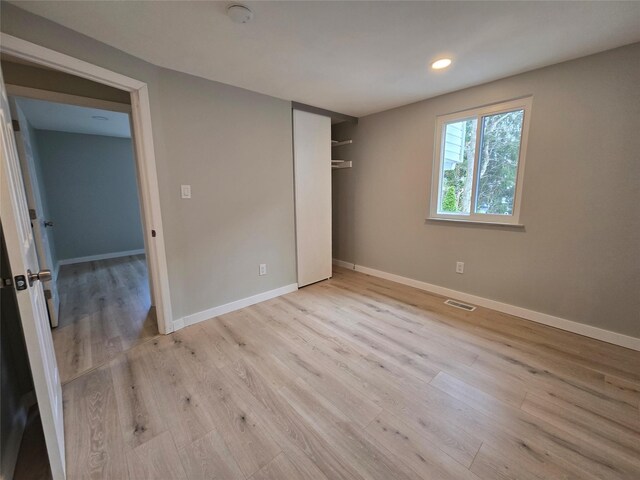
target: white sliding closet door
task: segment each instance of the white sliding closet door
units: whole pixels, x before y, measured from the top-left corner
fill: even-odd
[[[298,283],[300,287],[332,277],[332,252],[331,149],[331,118],[298,110],[293,110],[293,130],[295,181],[295,198],[297,253]]]

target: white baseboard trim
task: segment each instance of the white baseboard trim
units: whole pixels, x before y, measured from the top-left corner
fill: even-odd
[[[138,250],[133,250],[117,252],[102,254],[80,257],[58,260],[58,267],[65,265],[81,263],[92,261],[104,260],[113,258],[117,258],[127,256],[144,254],[146,250],[142,249],[136,249]]]
[[[180,318],[173,321],[173,328],[172,332],[176,331],[181,329],[185,327],[184,318],[185,317],[181,318]],[[170,333],[172,333],[171,332],[167,332]]]
[[[640,338],[633,337],[619,333],[606,330],[559,317],[470,294],[382,271],[359,265],[334,259],[333,264],[339,266],[351,269],[369,275],[385,279],[433,293],[519,317],[542,324],[631,349],[640,351]]]
[[[235,301],[186,316],[173,321],[174,331],[176,331],[190,325],[197,323],[256,304],[294,291],[298,290],[298,284],[294,283]]]
[[[333,265],[349,269],[355,269],[355,265],[356,264],[333,258],[335,259],[332,260]]]

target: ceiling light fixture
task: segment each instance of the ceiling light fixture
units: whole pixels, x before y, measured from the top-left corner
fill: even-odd
[[[431,67],[434,69],[438,70],[439,69],[443,69],[451,65],[452,61],[450,58],[442,58],[432,63]]]
[[[108,117],[99,115],[95,115],[91,117],[92,119],[102,121],[107,121],[108,119]]]
[[[235,23],[243,24],[249,22],[253,17],[253,12],[247,7],[241,4],[233,4],[227,7],[227,14],[231,20]]]

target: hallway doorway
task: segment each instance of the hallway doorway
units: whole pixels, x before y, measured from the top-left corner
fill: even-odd
[[[51,280],[44,283],[56,356],[63,384],[111,360],[121,352],[156,335],[158,330],[150,292],[137,179],[129,116],[127,112],[107,110],[11,95],[10,99],[17,143],[40,266],[51,271]]]

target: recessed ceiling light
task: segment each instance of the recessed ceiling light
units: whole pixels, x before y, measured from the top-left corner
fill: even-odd
[[[432,63],[431,67],[434,69],[443,69],[451,65],[452,61],[450,58],[442,58]]]
[[[107,121],[108,119],[108,117],[99,115],[95,115],[91,117],[92,119],[102,121]]]
[[[231,20],[235,23],[247,23],[251,20],[253,16],[253,12],[249,8],[244,5],[240,4],[231,4],[227,9],[227,14]]]

